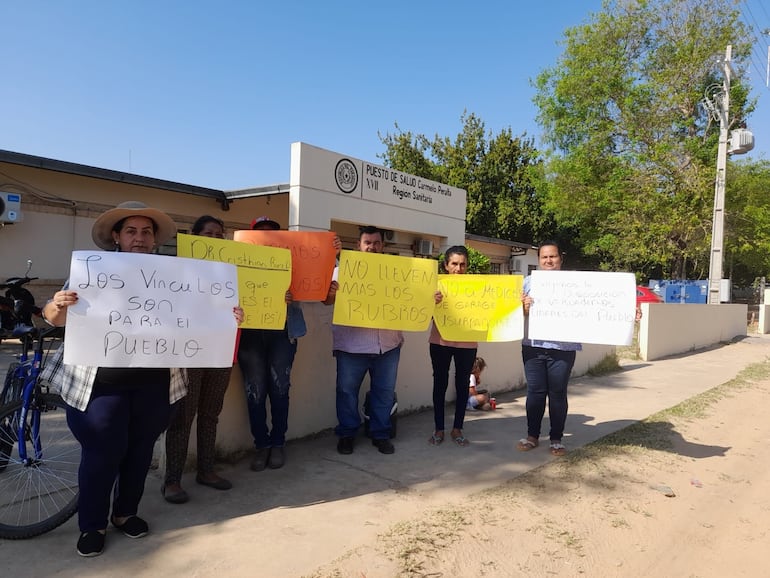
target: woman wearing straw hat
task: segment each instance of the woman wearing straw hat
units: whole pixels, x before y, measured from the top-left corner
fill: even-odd
[[[171,405],[186,394],[184,372],[165,368],[119,368],[68,366],[58,363],[49,363],[50,381],[60,386],[62,398],[68,404],[67,415],[68,425],[82,446],[81,462],[79,470],[79,525],[81,533],[77,545],[78,554],[86,557],[102,554],[108,522],[132,539],[143,537],[149,532],[148,524],[136,515],[143,492],[145,479],[152,459],[154,442],[168,425]],[[140,202],[127,201],[104,213],[96,219],[92,229],[92,240],[102,249],[126,252],[149,253],[176,235],[176,226],[169,216]],[[51,325],[62,326],[66,322],[67,308],[77,302],[79,296],[66,284],[43,309],[45,318]]]

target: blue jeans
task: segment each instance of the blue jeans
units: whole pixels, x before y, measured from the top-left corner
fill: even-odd
[[[297,348],[297,340],[289,340],[287,330],[244,329],[241,334],[238,353],[238,361],[243,374],[247,398],[247,403],[251,432],[257,449],[284,446],[288,423],[290,376],[293,362]],[[271,427],[268,431],[266,403],[268,397],[270,401]]]
[[[455,364],[455,388],[456,396],[453,428],[461,430],[464,424],[464,420],[469,393],[470,376],[476,356],[477,349],[458,348],[431,343],[429,348],[433,371],[433,398],[435,431],[444,431],[445,409],[445,401],[446,391],[448,387],[450,363],[453,357]]]
[[[539,438],[547,400],[549,409],[550,429],[549,438],[553,441],[561,441],[564,430],[568,408],[567,389],[569,379],[577,352],[526,346],[521,347],[527,386],[526,410],[527,418],[528,436]]]
[[[361,424],[361,417],[359,409],[359,394],[363,379],[368,372],[370,376],[370,434],[373,439],[388,439],[391,433],[390,416],[394,401],[398,365],[400,357],[400,346],[385,353],[379,354],[355,354],[336,350],[334,354],[337,360],[336,403],[338,422],[335,432],[339,437],[354,437]]]

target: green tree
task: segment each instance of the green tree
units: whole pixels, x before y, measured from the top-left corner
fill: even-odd
[[[546,135],[549,180],[544,192],[548,209],[553,212],[560,227],[577,231],[576,243],[603,268],[636,270],[643,277],[707,277],[718,127],[702,103],[705,95],[711,97],[721,84],[721,71],[715,64],[730,43],[740,80],[741,60],[749,54],[750,45],[735,40],[748,37],[731,0],[605,0],[603,11],[594,15],[589,23],[567,30],[564,51],[556,65],[537,76],[535,102],[539,109],[538,119]],[[754,108],[739,80],[732,83],[730,119],[742,123]]]
[[[726,210],[725,243],[725,271],[737,286],[750,286],[756,277],[770,276],[770,188],[770,161],[764,159],[757,161],[745,160],[728,164],[727,173],[725,206]]]
[[[387,149],[380,157],[390,167],[467,190],[466,228],[469,233],[497,238],[529,241],[551,233],[553,222],[544,211],[538,189],[544,178],[542,161],[531,140],[525,135],[514,137],[510,128],[504,129],[496,135],[486,131],[483,121],[473,114],[464,113],[461,117],[462,130],[455,138],[435,136],[432,140],[423,135],[402,131],[396,124],[396,133],[379,137]]]

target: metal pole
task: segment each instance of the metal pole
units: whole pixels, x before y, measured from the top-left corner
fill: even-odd
[[[719,109],[720,129],[718,148],[712,230],[711,255],[709,273],[709,287],[708,304],[719,304],[721,284],[723,273],[724,221],[725,186],[727,155],[727,150],[729,135],[729,125],[728,121],[731,72],[730,64],[731,58],[731,45],[727,45],[725,54],[723,91]]]

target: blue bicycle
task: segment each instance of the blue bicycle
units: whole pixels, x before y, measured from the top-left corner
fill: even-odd
[[[18,360],[9,367],[0,397],[0,490],[0,538],[11,539],[30,538],[52,530],[65,522],[77,512],[78,492],[78,469],[80,461],[80,446],[67,425],[65,404],[59,395],[49,391],[47,385],[40,382],[39,375],[50,346],[63,336],[63,328],[49,328],[39,329],[28,326],[17,326],[12,336],[21,340],[22,349]]]

